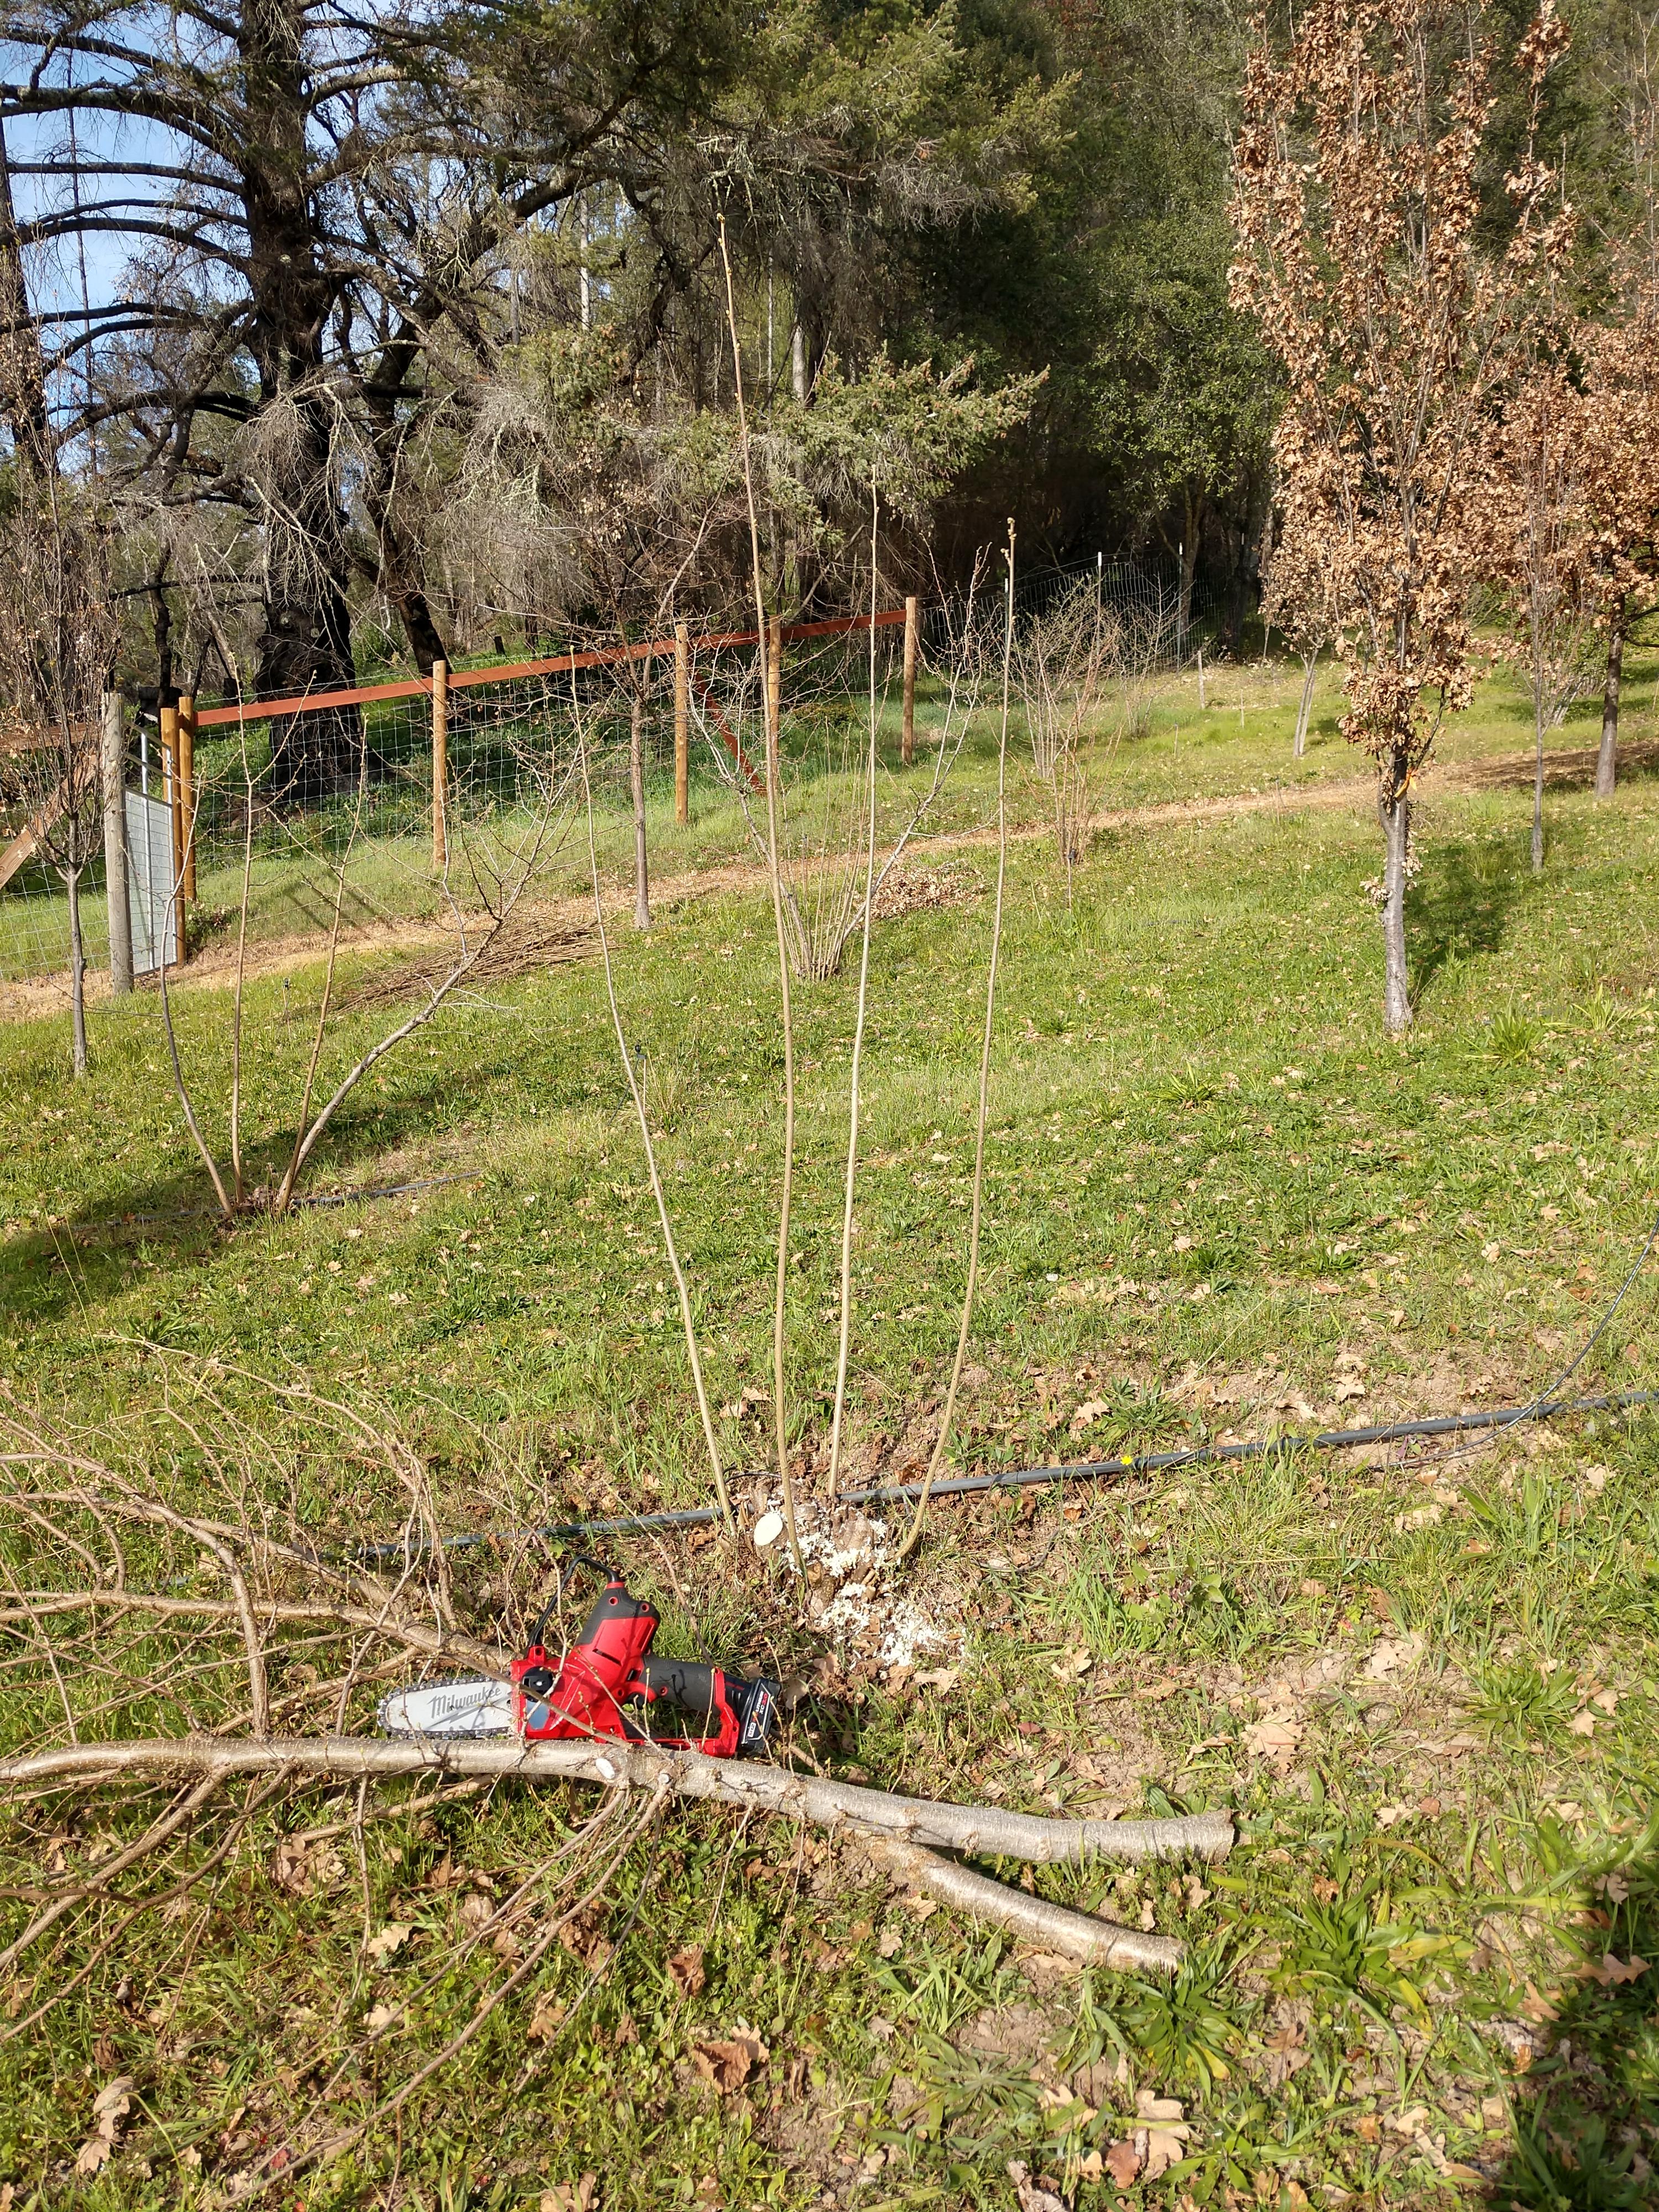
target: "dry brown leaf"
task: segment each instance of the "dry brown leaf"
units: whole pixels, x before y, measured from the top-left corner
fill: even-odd
[[[114,2126],[131,2112],[130,2093],[135,2085],[131,2077],[120,2076],[107,2083],[94,2099],[92,2109],[94,2119]]]
[[[1368,1657],[1362,1671],[1367,1679],[1381,1680],[1394,1672],[1404,1670],[1416,1664],[1425,1649],[1425,1639],[1419,1635],[1413,1634],[1403,1637],[1381,1638]]]
[[[567,2006],[553,1991],[544,1991],[538,1997],[532,2011],[527,2032],[529,2039],[533,2041],[549,2041],[566,2016]]]
[[[1444,1508],[1440,1503],[1430,1503],[1405,1511],[1394,1517],[1393,1527],[1395,1533],[1407,1533],[1438,1524],[1443,1518]]]
[[[99,2091],[93,2102],[92,2111],[96,2130],[77,2153],[74,2168],[77,2175],[86,2179],[97,2173],[112,2155],[117,2145],[122,2122],[131,2112],[130,2093],[135,2085],[131,2077],[118,2076]]]
[[[1264,1758],[1281,1774],[1286,1771],[1294,1760],[1304,1731],[1304,1724],[1290,1713],[1268,1714],[1243,1732],[1243,1747],[1255,1755]]]
[[[1309,2062],[1311,2055],[1306,2047],[1306,2032],[1304,2023],[1294,2019],[1285,2021],[1265,2042],[1264,2047],[1268,2055],[1265,2075],[1269,2087],[1279,2088]]]
[[[364,1945],[365,1954],[378,1964],[383,1965],[407,1943],[413,1931],[410,1923],[389,1923]]]
[[[902,1948],[903,1940],[902,1931],[896,1924],[888,1923],[883,1929],[878,1942],[878,1952],[884,1960],[891,1960]]]
[[[1633,1953],[1626,1961],[1621,1961],[1610,1953],[1604,1955],[1600,1966],[1589,1968],[1592,1978],[1604,1987],[1614,1986],[1637,1979],[1649,1970],[1649,1963]]]
[[[1184,2147],[1191,2132],[1185,2124],[1154,2125],[1137,2132],[1136,2142],[1142,2153],[1144,2176],[1148,2182],[1157,2180],[1185,2156]]]
[[[1582,1709],[1575,1714],[1568,1723],[1568,1732],[1577,1736],[1589,1737],[1594,1735],[1595,1725],[1595,1716],[1587,1709]]]
[[[695,1998],[702,1993],[707,1980],[704,1947],[699,1945],[683,1948],[671,1957],[667,1964],[667,1971],[680,1996],[686,1998]]]
[[[290,1839],[284,1839],[276,1845],[270,1860],[270,1877],[276,1887],[290,1895],[303,1896],[309,1888],[309,1855],[304,1844]]]
[[[1425,2134],[1428,2114],[1426,2106],[1419,2105],[1394,2114],[1385,2115],[1382,2120],[1382,2128],[1413,2142]]]
[[[1103,2167],[1119,2188],[1127,2189],[1133,2184],[1140,2171],[1141,2156],[1133,2140],[1121,2140],[1114,2143],[1104,2155]]]
[[[590,2172],[582,2173],[574,2183],[554,2184],[543,2191],[538,2201],[538,2212],[597,2212],[597,2175]]]
[[[87,2178],[95,2175],[112,2154],[113,2144],[111,2138],[100,2132],[93,2136],[83,2143],[76,2154],[74,2169],[77,2176]]]
[[[741,2027],[728,2039],[698,2041],[693,2045],[693,2060],[698,2072],[712,2082],[723,2097],[739,2091],[769,2056],[767,2046],[753,2031]]]
[[[1517,2009],[1524,2018],[1538,2024],[1553,2022],[1559,2019],[1559,2009],[1553,1997],[1541,1994],[1532,1981],[1526,1983],[1524,1996]]]

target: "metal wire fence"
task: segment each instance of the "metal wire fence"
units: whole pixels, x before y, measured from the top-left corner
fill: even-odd
[[[177,834],[189,852],[185,939],[199,951],[240,922],[245,896],[254,941],[314,935],[337,924],[347,933],[429,916],[466,893],[468,871],[486,876],[555,803],[568,804],[580,730],[598,808],[611,823],[630,807],[635,744],[647,805],[663,809],[682,777],[699,804],[758,785],[763,728],[757,635],[745,631],[626,644],[611,635],[571,636],[563,653],[533,662],[450,672],[436,726],[432,682],[413,679],[288,702],[198,702],[189,801]],[[786,626],[784,745],[798,781],[833,775],[836,733],[862,716],[874,648],[878,688],[886,699],[904,646],[903,611]],[[1134,629],[1147,667],[1180,667],[1208,640],[1216,596],[1200,586],[1184,609],[1174,567],[1084,561],[1021,574],[1014,590],[1017,622],[1036,622],[1093,582],[1103,605]],[[0,768],[0,983],[60,975],[70,965],[70,909],[63,881],[39,859],[15,850],[26,824]],[[132,792],[167,797],[173,788],[157,712],[129,719],[125,782]],[[101,861],[81,879],[82,933],[88,968],[104,967],[110,955],[107,902]],[[943,665],[963,635],[965,606],[952,600],[921,610],[917,650]],[[434,838],[434,737],[444,760],[442,837]],[[991,612],[997,588],[987,580],[975,619]]]
[[[611,636],[580,638],[550,660],[451,673],[435,720],[433,684],[414,680],[293,701],[196,703],[189,788],[177,832],[187,942],[198,951],[239,928],[245,900],[253,942],[331,932],[357,933],[437,915],[471,901],[553,814],[569,815],[580,739],[598,810],[611,828],[632,806],[632,750],[637,740],[646,803],[659,810],[672,801],[682,774],[690,799],[728,799],[734,771],[758,783],[751,709],[757,697],[756,635],[739,631],[683,641],[678,661],[672,637],[629,647]],[[791,727],[799,737],[860,709],[872,651],[867,617],[787,628]],[[68,969],[70,937],[65,886],[39,859],[22,859],[0,883],[0,982],[49,977]],[[129,719],[125,782],[134,793],[167,799],[176,787],[157,713]],[[84,956],[91,969],[110,957],[107,901],[101,861],[80,883]],[[902,639],[903,611],[882,613],[874,635],[884,688]],[[444,761],[441,823],[434,822],[434,757]],[[0,846],[20,827],[0,816]],[[555,835],[540,848],[550,858],[564,841]]]

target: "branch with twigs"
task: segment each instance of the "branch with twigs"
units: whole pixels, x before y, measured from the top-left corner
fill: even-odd
[[[160,1006],[175,1088],[186,1127],[210,1180],[222,1218],[228,1222],[254,1206],[279,1217],[289,1212],[303,1174],[337,1114],[360,1084],[391,1054],[425,1028],[485,963],[537,876],[557,852],[571,826],[574,761],[526,759],[538,791],[527,827],[494,862],[458,820],[453,844],[477,903],[477,918],[470,919],[453,880],[454,863],[447,864],[441,890],[454,945],[444,973],[426,982],[424,1001],[353,1060],[314,1113],[313,1101],[332,1011],[349,876],[358,836],[367,786],[361,776],[343,852],[327,863],[334,883],[321,997],[302,1081],[289,1160],[276,1188],[252,1195],[246,1189],[242,1156],[243,1012],[246,936],[252,875],[252,776],[247,763],[244,727],[243,761],[247,805],[233,1013],[229,1113],[229,1185],[209,1144],[180,1053],[167,968],[160,972]]]
[[[215,1736],[81,1743],[0,1759],[0,1788],[68,1785],[123,1776],[220,1777],[277,1771],[320,1780],[428,1777],[483,1777],[533,1784],[579,1781],[726,1803],[822,1826],[988,1858],[1006,1857],[1037,1864],[1079,1864],[1096,1856],[1124,1863],[1171,1858],[1224,1859],[1235,1839],[1231,1814],[1218,1813],[1142,1821],[1049,1818],[988,1806],[960,1806],[915,1798],[757,1762],[709,1758],[700,1753],[618,1739],[532,1741],[503,1739],[301,1737],[264,1740]]]
[[[108,1949],[103,1937],[218,1874],[261,1808],[322,1790],[349,1793],[356,1812],[332,1827],[361,1836],[371,1790],[411,1810],[469,1790],[599,1785],[611,1807],[642,1800],[653,1821],[670,1800],[731,1806],[748,1819],[780,1819],[852,1839],[896,1882],[1040,1948],[1121,1970],[1168,1972],[1179,1946],[1006,1887],[963,1860],[1018,1859],[1042,1865],[1226,1855],[1233,1836],[1225,1814],[1159,1821],[1048,1819],[991,1806],[940,1804],[758,1761],[719,1760],[642,1741],[388,1739],[361,1734],[369,1687],[391,1674],[465,1666],[499,1677],[505,1656],[459,1626],[447,1565],[431,1549],[436,1510],[410,1449],[353,1407],[278,1385],[271,1401],[332,1413],[361,1458],[376,1457],[410,1495],[410,1547],[400,1571],[381,1576],[347,1559],[327,1559],[234,1455],[271,1425],[219,1407],[206,1363],[195,1363],[165,1412],[217,1497],[185,1511],[156,1493],[156,1466],[179,1462],[146,1419],[125,1464],[10,1401],[0,1403],[0,1510],[18,1537],[10,1601],[0,1607],[10,1697],[39,1714],[15,1754],[0,1762],[0,1802],[26,1840],[27,1907],[0,1966],[96,1920],[97,1954],[34,2006],[33,2020],[82,1983]],[[72,1832],[95,1814],[127,1828],[115,1852],[43,1878],[32,1808],[69,1798]],[[122,1738],[110,1706],[143,1713],[144,1735]],[[334,1649],[343,1662],[318,1680],[310,1662]],[[519,1973],[485,2001],[499,2004],[524,1979]],[[212,1570],[208,1587],[190,1570],[191,1553]]]

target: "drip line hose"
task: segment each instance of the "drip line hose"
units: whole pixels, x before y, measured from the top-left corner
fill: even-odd
[[[1130,1457],[1006,1471],[933,1483],[931,1497],[973,1495],[995,1491],[1100,1480],[1255,1458],[1300,1449],[1332,1450],[1419,1437],[1462,1437],[1571,1413],[1619,1409],[1656,1402],[1659,1392],[1635,1392],[1565,1399],[1554,1395],[1575,1375],[1607,1329],[1659,1238],[1659,1214],[1656,1216],[1644,1243],[1598,1323],[1570,1363],[1538,1395],[1525,1403],[1484,1413],[1443,1416],[1306,1436],[1296,1434]],[[469,1549],[497,1541],[571,1539],[709,1526],[724,1516],[708,1507],[504,1531],[467,1533],[441,1540],[444,1551]],[[893,1485],[838,1492],[837,1502],[846,1504],[914,1502],[923,1495],[922,1485]],[[425,1540],[378,1544],[336,1553],[356,1559],[413,1559],[432,1550]],[[1432,1457],[1434,1464],[1473,1448],[1467,1443],[1453,1443]],[[764,1473],[738,1479],[765,1481]]]
[[[936,1498],[1125,1477],[1307,1449],[1334,1450],[1417,1437],[1433,1437],[1497,1430],[1565,1414],[1620,1409],[1659,1402],[1657,1392],[1630,1392],[1567,1400],[1536,1399],[1522,1406],[1307,1435],[1286,1433],[1273,1437],[1127,1457],[1033,1468],[935,1481],[929,1494]],[[441,1548],[448,1553],[515,1540],[554,1540],[707,1527],[721,1521],[717,1508],[707,1507],[493,1531],[469,1532],[443,1539]],[[848,1505],[910,1502],[920,1497],[921,1485],[877,1486],[837,1493],[838,1502]],[[359,1562],[421,1557],[434,1548],[428,1541],[398,1541],[349,1548],[338,1554]],[[738,1480],[767,1480],[764,1470]]]

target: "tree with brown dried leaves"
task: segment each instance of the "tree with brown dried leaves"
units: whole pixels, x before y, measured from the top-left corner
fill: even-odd
[[[1546,736],[1589,686],[1601,651],[1607,571],[1597,562],[1597,538],[1590,512],[1587,463],[1595,425],[1589,410],[1561,368],[1552,364],[1528,378],[1506,406],[1486,445],[1486,465],[1468,502],[1468,536],[1479,573],[1497,585],[1505,602],[1509,630],[1498,649],[1524,671],[1533,708],[1535,750],[1531,866],[1540,872],[1544,859],[1543,803]]]
[[[1523,355],[1541,276],[1560,260],[1571,231],[1570,210],[1553,209],[1558,179],[1529,144],[1506,185],[1515,222],[1506,247],[1488,245],[1480,185],[1492,117],[1491,40],[1479,33],[1481,7],[1428,0],[1313,0],[1282,46],[1259,17],[1235,157],[1235,303],[1255,310],[1286,375],[1287,401],[1275,438],[1285,536],[1328,577],[1347,702],[1342,732],[1375,762],[1387,852],[1382,888],[1386,1030],[1399,1034],[1411,1024],[1404,928],[1412,792],[1446,714],[1468,704],[1471,691],[1467,507],[1481,467],[1481,438]],[[1546,0],[1515,56],[1530,87],[1535,131],[1545,81],[1567,43],[1552,0]]]
[[[1578,338],[1584,371],[1582,463],[1594,532],[1594,551],[1605,607],[1606,655],[1602,722],[1595,790],[1597,798],[1610,798],[1615,790],[1617,738],[1624,647],[1631,629],[1659,604],[1659,264],[1651,261],[1632,282],[1623,309],[1611,323],[1586,326]],[[1659,251],[1659,241],[1641,240],[1650,256]]]

